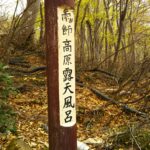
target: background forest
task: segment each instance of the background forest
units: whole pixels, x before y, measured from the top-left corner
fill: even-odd
[[[150,150],[150,68],[150,0],[75,0],[75,21],[76,63],[76,89],[77,111],[77,128],[78,126],[77,136],[79,140],[87,144],[91,150],[113,149],[120,150]],[[17,142],[23,147],[28,147],[37,150],[44,150],[48,148],[47,126],[47,109],[46,76],[46,61],[45,38],[45,25],[44,2],[39,0],[25,0],[27,1],[17,0],[12,14],[8,13],[8,6],[5,1],[0,0],[0,149],[15,150],[15,146]],[[19,7],[23,8],[18,13]],[[20,150],[27,150],[25,149],[17,149]]]

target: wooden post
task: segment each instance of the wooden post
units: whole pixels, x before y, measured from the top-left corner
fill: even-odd
[[[46,38],[47,60],[47,75],[48,81],[47,79],[48,91],[48,104],[49,138],[49,150],[77,150],[76,123],[76,116],[75,93],[75,61],[74,56],[75,58],[74,50],[75,52],[74,43],[74,13],[73,15],[74,0],[45,0],[45,11],[46,33]]]

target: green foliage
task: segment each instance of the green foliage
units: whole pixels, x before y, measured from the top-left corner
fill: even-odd
[[[3,104],[1,105],[0,106],[0,132],[3,133],[7,133],[8,131],[12,131],[10,132],[15,133],[16,131],[16,127],[15,123],[16,125],[15,118],[16,116],[13,110],[10,106],[7,105],[9,104]]]
[[[6,100],[7,99],[10,92],[10,91],[14,90],[13,89],[11,85],[12,85],[12,81],[11,77],[6,71],[6,66],[1,63],[0,64],[0,104],[2,100]]]
[[[101,4],[102,8],[101,6],[101,11],[96,11],[96,10],[98,3],[97,1],[89,0],[90,1],[84,0],[82,0],[81,5],[79,19],[80,24],[82,20],[85,12],[85,8],[87,4],[89,4],[88,9],[88,11],[86,13],[85,21],[88,20],[89,20],[92,26],[93,28],[94,26],[95,20],[98,19],[105,19],[106,17],[104,10],[103,4],[102,6]]]
[[[1,63],[0,64],[0,132],[4,133],[8,131],[14,132],[16,131],[15,122],[15,117],[14,112],[10,106],[8,104],[7,100],[10,93],[10,92],[14,91],[14,88],[12,86],[12,81],[11,77],[6,71],[6,69],[7,67]]]
[[[150,148],[150,131],[140,131],[137,135],[137,141],[140,143],[138,144],[142,146],[140,147],[144,150],[149,150]]]
[[[145,129],[141,128],[142,129],[137,128],[139,129],[133,128],[129,129],[128,127],[124,127],[122,130],[122,133],[117,135],[116,140],[114,142],[116,146],[115,147],[117,148],[124,145],[124,147],[128,147],[128,148],[132,146],[134,146],[136,149],[138,146],[141,147],[142,150],[149,150],[150,148],[150,133],[149,129]]]

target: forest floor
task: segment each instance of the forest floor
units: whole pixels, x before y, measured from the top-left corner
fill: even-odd
[[[77,75],[84,85],[77,84],[76,89],[77,116],[77,134],[78,140],[88,144],[91,150],[111,149],[126,150],[133,148],[136,144],[135,149],[139,149],[140,145],[140,141],[136,140],[136,136],[134,130],[140,123],[145,123],[146,129],[150,133],[150,127],[146,123],[147,118],[136,114],[125,111],[119,106],[112,103],[112,102],[99,97],[87,87],[95,88],[99,91],[113,97],[113,100],[120,101],[113,96],[112,91],[115,91],[118,85],[113,80],[104,79],[104,76],[100,73],[84,72],[78,72]],[[4,150],[11,140],[16,138],[21,138],[27,142],[31,146],[33,150],[45,150],[48,145],[48,135],[44,128],[47,124],[48,120],[47,108],[48,110],[47,100],[46,71],[40,71],[31,74],[17,73],[13,75],[15,87],[19,89],[18,93],[10,96],[9,101],[10,105],[14,108],[17,115],[17,135],[12,134],[2,135],[0,138],[0,143],[4,146],[0,149]],[[141,102],[128,104],[129,106],[139,111],[139,107],[143,106],[143,102],[139,101]],[[29,57],[29,61],[36,66],[41,66],[41,60],[37,59],[37,61],[33,63],[34,58]],[[128,93],[124,93],[126,95],[119,98],[125,102],[129,101]],[[130,100],[134,100],[139,95],[135,93],[134,98],[130,96]],[[130,131],[130,136],[128,135]],[[150,141],[147,142],[150,144]],[[132,141],[128,140],[132,139]]]

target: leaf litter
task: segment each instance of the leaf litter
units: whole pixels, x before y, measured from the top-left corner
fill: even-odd
[[[26,89],[24,91],[20,92],[14,96],[10,96],[9,101],[11,105],[15,110],[17,114],[17,135],[14,135],[11,133],[4,135],[4,134],[0,137],[0,141],[1,149],[4,150],[11,140],[19,137],[26,141],[30,146],[34,150],[45,150],[48,146],[48,135],[42,127],[43,125],[47,125],[48,119],[47,108],[48,110],[47,98],[46,77],[42,74],[37,75],[33,73],[33,75],[21,77],[15,79],[16,83],[19,84],[26,85]],[[102,99],[100,99],[87,88],[85,87],[81,87],[77,85],[76,88],[77,115],[77,138],[90,146],[90,149],[97,150],[101,148],[99,147],[104,147],[108,144],[113,144],[110,142],[108,142],[110,137],[114,135],[119,127],[123,126],[131,121],[136,121],[137,119],[135,115],[128,115],[117,107],[117,106],[107,102]],[[107,85],[103,80],[97,79],[93,79],[93,76],[89,83],[89,80],[84,76],[80,76],[88,86],[95,86],[102,91],[110,91],[106,89],[115,88]]]

